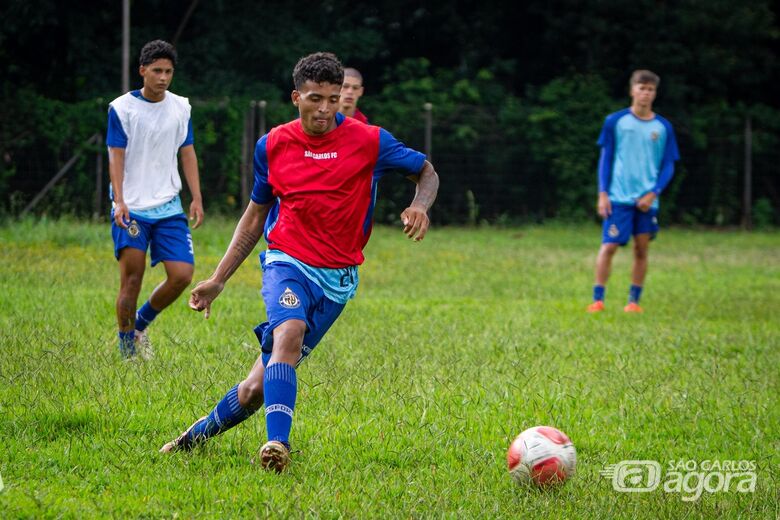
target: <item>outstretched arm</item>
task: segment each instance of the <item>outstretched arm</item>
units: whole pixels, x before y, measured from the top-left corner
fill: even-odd
[[[250,254],[262,236],[264,222],[274,202],[260,205],[251,201],[237,225],[231,242],[216,269],[209,279],[201,282],[192,290],[189,305],[194,311],[206,311],[205,316],[209,317],[211,304],[222,291],[227,281]]]
[[[439,178],[432,164],[426,160],[422,169],[417,176],[411,178],[417,185],[415,196],[409,207],[404,210],[401,214],[401,219],[404,226],[404,232],[408,238],[418,241],[423,239],[430,225],[430,221],[427,213],[434,201],[436,197],[439,185]]]

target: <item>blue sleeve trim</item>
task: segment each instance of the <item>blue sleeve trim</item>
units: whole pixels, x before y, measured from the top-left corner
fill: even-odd
[[[108,115],[108,122],[107,129],[106,144],[108,147],[121,148],[127,148],[128,139],[120,121],[118,115],[112,106],[109,106]]]
[[[270,202],[274,199],[271,186],[268,182],[267,138],[267,134],[259,139],[256,144],[254,156],[254,184],[250,199],[257,204],[266,204]]]
[[[380,128],[379,133],[379,152],[374,174],[375,178],[379,178],[384,175],[387,171],[395,169],[403,170],[407,174],[411,173],[416,174],[421,171],[426,157],[422,153],[407,147],[390,133],[384,129]]]
[[[674,161],[667,158],[664,158],[661,165],[658,179],[655,186],[652,191],[658,196],[668,185],[674,174]]]
[[[186,146],[195,144],[194,143],[194,137],[193,126],[191,116],[188,122],[188,128],[187,135],[184,141],[180,147],[180,148]]]
[[[599,193],[604,192],[608,192],[611,180],[612,166],[613,164],[614,150],[612,146],[609,148],[602,148],[601,150],[598,169],[598,189]]]
[[[608,192],[610,184],[615,151],[615,129],[618,121],[624,116],[631,111],[627,108],[609,115],[605,119],[601,132],[597,141],[598,146],[601,147],[598,169],[599,192]]]

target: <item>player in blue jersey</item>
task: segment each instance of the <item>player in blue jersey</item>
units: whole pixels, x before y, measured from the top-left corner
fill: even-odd
[[[107,139],[112,201],[112,233],[115,256],[119,262],[120,287],[116,305],[120,354],[131,359],[138,352],[144,359],[152,356],[151,346],[145,330],[159,313],[177,299],[191,281],[194,267],[194,253],[186,215],[183,210],[180,198],[181,183],[176,156],[181,156],[182,167],[192,196],[189,215],[195,229],[201,224],[204,215],[191,120],[191,108],[187,99],[168,92],[177,59],[176,51],[169,43],[157,39],[146,44],[141,51],[139,73],[143,79],[143,88],[129,92],[112,101],[109,106]],[[140,309],[136,309],[145,269],[147,248],[151,250],[151,266],[163,261],[167,277],[155,289]]]
[[[680,158],[672,124],[652,110],[660,78],[649,70],[636,70],[630,80],[631,106],[607,116],[598,141],[601,151],[598,172],[599,187],[598,212],[603,220],[603,238],[596,264],[592,303],[587,308],[588,312],[599,312],[604,310],[605,287],[609,276],[612,259],[619,246],[626,245],[633,235],[634,241],[634,258],[628,303],[623,310],[627,312],[642,312],[639,302],[647,270],[649,242],[658,232],[658,197],[671,181],[674,171],[674,163]]]
[[[235,230],[232,241],[212,276],[192,290],[190,306],[207,313],[231,276],[252,251],[264,232],[269,249],[261,254],[263,298],[268,319],[254,329],[262,352],[244,380],[229,390],[208,416],[202,417],[176,439],[164,445],[160,451],[187,450],[241,423],[264,406],[268,442],[259,450],[258,461],[266,469],[282,471],[289,465],[290,435],[297,395],[296,368],[314,349],[358,289],[358,266],[365,260],[362,251],[371,233],[377,179],[391,171],[402,170],[418,184],[414,199],[401,214],[405,234],[411,239],[422,240],[429,226],[428,211],[435,198],[439,183],[437,174],[424,155],[403,145],[384,129],[361,123],[338,112],[343,76],[342,64],[331,53],[316,53],[302,58],[294,68],[292,100],[301,118],[276,127],[257,142],[254,162],[255,182],[250,201]]]

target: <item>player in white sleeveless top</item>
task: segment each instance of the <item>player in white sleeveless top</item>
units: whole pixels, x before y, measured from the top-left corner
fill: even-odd
[[[116,256],[120,269],[120,288],[116,304],[120,353],[127,359],[138,353],[147,358],[151,356],[151,346],[146,335],[146,328],[162,310],[174,302],[191,281],[194,268],[194,253],[186,215],[183,210],[179,195],[182,185],[176,157],[181,156],[182,167],[192,198],[188,216],[196,229],[201,223],[204,215],[190,113],[191,109],[188,99],[168,92],[177,59],[176,51],[168,42],[156,40],[146,44],[141,51],[139,73],[143,79],[143,88],[126,93],[110,103],[106,143],[108,147],[112,202],[112,234]],[[151,253],[151,264],[164,263],[167,277],[152,293],[144,305],[136,311],[146,263],[146,253],[149,248]]]

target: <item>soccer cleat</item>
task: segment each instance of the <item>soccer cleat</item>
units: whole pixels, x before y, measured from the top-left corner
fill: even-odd
[[[135,341],[136,349],[141,358],[145,360],[151,360],[154,356],[154,351],[146,330],[142,331],[135,330]]]
[[[643,309],[635,302],[630,302],[623,308],[624,312],[631,313],[642,313]]]
[[[165,444],[159,451],[161,453],[167,453],[180,450],[189,451],[197,444],[197,440],[188,440],[187,436],[194,427],[203,421],[207,419],[208,416],[204,416],[194,422],[191,426],[175,439]]]
[[[284,471],[291,461],[288,448],[281,442],[277,441],[268,441],[261,449],[259,454],[261,466],[266,470],[273,471],[280,473]]]
[[[587,312],[592,313],[600,312],[605,310],[605,306],[603,301],[599,300],[597,300],[590,304],[587,308]]]

